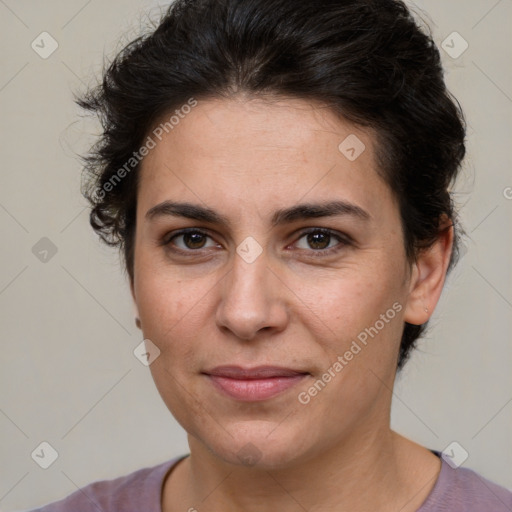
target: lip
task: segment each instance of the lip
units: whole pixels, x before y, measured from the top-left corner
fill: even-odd
[[[297,384],[309,374],[308,372],[275,366],[262,366],[250,368],[245,368],[238,366],[220,366],[207,371],[203,372],[217,389],[226,395],[237,400],[249,402],[266,400],[278,395],[289,389]]]

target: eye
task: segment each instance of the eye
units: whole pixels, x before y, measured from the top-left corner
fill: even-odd
[[[312,228],[302,232],[297,240],[293,245],[301,251],[305,251],[315,257],[325,256],[340,251],[346,246],[351,244],[351,240],[348,236],[323,228]],[[208,249],[214,247],[221,247],[207,233],[196,228],[187,228],[171,234],[167,236],[162,240],[161,245],[168,247],[168,249],[176,253],[186,253],[190,254],[195,252],[199,253],[204,249]]]
[[[163,245],[169,246],[173,246],[172,249],[184,252],[192,252],[218,245],[211,238],[211,237],[204,232],[197,229],[186,229],[172,235],[172,236],[164,238]],[[206,245],[209,238],[211,241],[210,245]]]
[[[295,245],[301,250],[305,250],[311,252],[316,252],[315,256],[323,256],[340,250],[345,246],[350,244],[350,240],[345,236],[324,228],[313,228],[302,233]]]

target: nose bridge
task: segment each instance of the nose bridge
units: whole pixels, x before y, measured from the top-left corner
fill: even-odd
[[[226,277],[223,283],[220,302],[217,309],[217,325],[227,328],[240,338],[249,339],[253,338],[260,329],[271,327],[281,329],[286,321],[286,316],[281,294],[282,290],[277,283],[271,283],[275,278],[269,267],[268,256],[264,250],[255,256],[254,247],[246,246],[242,242],[233,258],[231,270]],[[245,256],[252,251],[251,257]]]

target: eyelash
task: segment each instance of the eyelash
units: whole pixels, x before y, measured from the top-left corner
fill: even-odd
[[[299,251],[305,251],[310,252],[313,257],[324,257],[329,256],[343,249],[344,247],[352,245],[352,240],[347,235],[343,235],[339,233],[326,228],[310,228],[300,233],[295,243],[307,235],[319,233],[335,238],[339,242],[336,246],[326,249],[313,249],[309,250],[305,249],[299,249]],[[172,246],[171,242],[178,237],[188,234],[199,234],[209,238],[213,238],[206,232],[197,228],[187,228],[171,234],[173,236],[165,236],[160,245],[165,246],[174,253],[189,255],[193,253],[200,253],[202,249],[191,249],[185,250],[178,248]]]

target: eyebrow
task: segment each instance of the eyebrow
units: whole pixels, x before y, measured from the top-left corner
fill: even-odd
[[[369,213],[360,207],[352,203],[344,201],[339,200],[330,202],[314,203],[306,203],[293,206],[288,208],[280,209],[274,212],[271,222],[272,227],[297,221],[323,217],[343,216],[347,215],[362,220],[369,220],[371,217]],[[167,200],[154,206],[147,211],[145,215],[147,220],[152,220],[159,217],[166,216],[182,217],[203,222],[219,225],[228,228],[231,224],[228,218],[210,208],[197,205],[185,202],[176,202]]]

